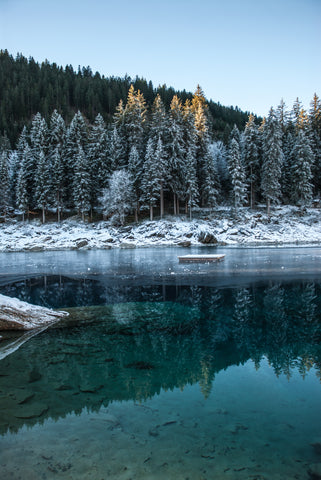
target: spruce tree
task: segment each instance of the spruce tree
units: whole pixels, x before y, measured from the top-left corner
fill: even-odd
[[[130,151],[129,158],[128,166],[128,170],[133,180],[133,193],[135,200],[136,204],[135,213],[135,221],[138,222],[138,216],[140,208],[141,188],[141,183],[143,171],[143,160],[138,151],[135,145],[133,145]]]
[[[182,104],[178,97],[175,95],[172,100],[170,107],[170,125],[168,159],[167,182],[171,190],[173,195],[174,215],[179,214],[179,199],[183,197],[185,193],[184,187],[185,183],[184,171],[185,155],[184,128],[184,122]]]
[[[185,182],[186,184],[187,204],[187,208],[188,206],[190,221],[192,218],[192,209],[197,207],[199,198],[198,184],[197,179],[197,168],[195,152],[194,145],[189,145],[186,156],[185,165],[186,178]]]
[[[139,156],[142,157],[144,153],[144,149],[146,121],[147,108],[146,107],[146,102],[143,95],[140,91],[141,90],[135,91],[133,85],[131,85],[128,93],[127,102],[124,113],[124,125],[126,133],[129,151],[129,154],[133,147],[135,147]]]
[[[133,210],[133,206],[135,202],[132,189],[133,181],[129,173],[125,168],[121,170],[116,170],[111,176],[109,180],[109,186],[103,192],[101,199],[101,203],[103,210],[103,214],[106,216],[113,216],[112,219],[118,221],[123,226],[125,222],[125,215],[129,213]]]
[[[105,122],[100,114],[98,114],[90,130],[88,146],[88,152],[89,168],[91,191],[91,196],[90,200],[91,206],[91,215],[93,209],[97,204],[98,198],[101,191],[106,185],[111,172],[111,167],[108,155],[108,140]]]
[[[153,221],[153,209],[159,199],[160,195],[160,179],[159,172],[160,172],[153,146],[153,140],[154,139],[150,138],[147,143],[145,158],[143,166],[143,170],[141,186],[142,192],[141,200],[148,203],[149,207],[150,215],[150,220]]]
[[[292,200],[296,203],[302,206],[310,203],[312,198],[312,182],[311,184],[312,177],[313,153],[309,143],[309,141],[303,130],[300,130],[297,135],[292,154],[293,156],[294,162],[292,166]]]
[[[24,155],[20,164],[20,168],[19,168],[17,176],[16,189],[16,203],[17,207],[22,213],[22,220],[25,221],[25,216],[28,211],[29,203],[28,189],[27,180],[27,173],[26,175],[27,167],[26,165],[27,161],[27,155]],[[29,148],[28,146],[25,148]]]
[[[79,159],[79,150],[80,146],[84,156],[86,156],[88,147],[88,132],[87,125],[80,111],[78,111],[74,116],[68,129],[67,128],[66,141],[66,146],[64,150],[65,168],[64,175],[66,187],[72,185],[77,167],[77,163]],[[73,203],[72,190],[68,187],[65,191],[65,202],[67,206],[72,207]]]
[[[1,187],[0,192],[0,206],[2,215],[5,222],[8,212],[8,208],[10,204],[10,187],[9,168],[8,157],[9,155],[7,150],[3,150],[0,154],[0,183]]]
[[[281,171],[283,162],[282,139],[282,132],[273,108],[271,107],[268,118],[265,124],[263,134],[263,161],[261,179],[261,185],[263,197],[266,199],[267,205],[267,211],[269,215],[271,203],[277,203],[280,201],[281,193],[281,187],[280,183],[281,177]]]
[[[79,141],[78,146],[78,151],[75,163],[75,167],[73,187],[73,201],[76,208],[81,216],[83,222],[85,219],[85,215],[90,209],[90,194],[91,192],[90,177],[87,159],[82,146]]]
[[[251,114],[247,123],[245,127],[243,139],[243,159],[245,170],[246,177],[250,188],[250,204],[252,210],[255,205],[255,198],[259,188],[260,173],[259,154],[258,140],[258,136],[257,125],[256,127],[254,116]]]
[[[52,174],[49,161],[45,154],[43,150],[41,150],[38,158],[36,174],[35,179],[35,207],[42,209],[42,223],[45,223],[45,214],[46,210],[50,204],[50,194],[52,190]]]
[[[315,194],[321,196],[321,135],[321,102],[318,96],[315,93],[310,106],[309,119],[310,130],[311,140],[311,146],[314,157],[314,162],[312,170],[313,176],[313,182],[314,186]]]
[[[246,188],[245,175],[243,167],[241,160],[240,148],[239,144],[236,139],[237,138],[232,138],[229,146],[228,165],[233,189],[234,205],[236,213],[240,207],[244,205],[245,200],[246,196]]]
[[[122,137],[119,132],[119,128],[115,124],[114,126],[109,134],[108,158],[108,165],[110,165],[111,171],[114,171],[126,167],[128,162],[126,162],[124,143]],[[104,185],[105,188],[108,185]],[[107,182],[108,184],[108,179]]]

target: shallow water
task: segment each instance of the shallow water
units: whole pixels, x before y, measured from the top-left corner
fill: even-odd
[[[244,248],[243,261],[259,272],[269,265],[269,275],[246,275],[225,273],[223,285],[215,275],[223,265],[182,267],[193,270],[179,274],[180,267],[164,248],[167,264],[176,274],[155,281],[159,272],[144,272],[145,283],[137,273],[139,265],[134,262],[123,276],[106,279],[101,271],[98,275],[80,274],[80,262],[69,276],[48,270],[45,275],[26,274],[22,280],[14,271],[10,282],[2,283],[1,292],[40,304],[69,309],[70,318],[31,338],[18,349],[0,362],[0,478],[7,479],[190,479],[310,479],[317,463],[321,463],[321,273],[305,260],[306,270],[299,275],[271,278],[270,273],[284,263],[285,257],[271,248],[264,251],[260,261]],[[206,268],[211,271],[210,285],[203,285]],[[8,344],[18,336],[11,333],[1,345]],[[92,261],[87,268],[99,269],[99,265]],[[230,262],[239,263],[236,253]],[[309,248],[305,256],[312,257]]]

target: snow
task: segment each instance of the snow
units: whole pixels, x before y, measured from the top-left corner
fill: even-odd
[[[3,329],[22,329],[27,330],[44,326],[57,321],[61,317],[68,315],[66,312],[57,312],[47,308],[27,303],[18,299],[5,296],[0,293],[0,324]]]
[[[42,224],[37,221],[23,222],[11,221],[0,226],[0,252],[29,251],[123,248],[146,246],[200,245],[206,241],[210,240],[208,244],[214,243],[230,245],[301,244],[321,243],[321,210],[316,208],[307,208],[304,212],[296,207],[275,207],[270,218],[263,208],[252,212],[246,208],[239,209],[237,219],[230,209],[218,208],[208,215],[206,219],[201,219],[189,221],[184,218],[168,217],[164,220],[146,221],[117,228],[109,222],[86,223],[73,220],[66,220],[60,223],[50,223]]]

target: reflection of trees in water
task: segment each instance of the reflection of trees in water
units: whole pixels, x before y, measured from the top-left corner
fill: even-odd
[[[263,356],[267,359],[277,375],[285,374],[289,379],[295,368],[303,378],[312,367],[321,380],[321,292],[320,283],[303,282],[290,284],[273,283],[237,288],[218,289],[193,286],[119,287],[97,288],[97,283],[87,280],[79,285],[77,295],[85,302],[93,303],[97,297],[108,303],[113,296],[115,303],[106,306],[86,308],[76,311],[77,323],[63,325],[31,339],[25,346],[2,361],[0,367],[7,376],[0,376],[0,390],[10,392],[7,404],[1,409],[6,415],[0,419],[0,431],[5,431],[9,423],[14,430],[24,423],[32,424],[48,416],[56,418],[72,411],[79,412],[85,407],[96,410],[114,400],[143,400],[159,393],[161,389],[183,388],[188,384],[199,383],[204,396],[208,397],[215,386],[215,375],[232,365],[241,365],[251,358],[258,369]],[[41,283],[34,292],[46,302],[54,292],[63,298],[72,281],[56,278],[54,283]],[[30,408],[30,419],[19,419],[20,413],[26,407]],[[33,404],[40,415],[32,414]],[[25,283],[20,291],[25,295]],[[127,303],[118,302],[125,299]],[[82,314],[83,322],[79,321]]]

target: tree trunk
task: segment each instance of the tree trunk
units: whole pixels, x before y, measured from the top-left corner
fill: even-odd
[[[42,222],[44,225],[45,221],[45,207],[43,204],[42,209]]]
[[[267,198],[267,214],[270,215],[270,198]]]
[[[179,215],[180,211],[179,199],[177,196],[177,215]]]
[[[176,206],[177,208],[176,199],[176,195],[174,192],[173,197],[173,203],[174,211],[174,215],[176,215]]]
[[[153,207],[154,206],[150,205],[150,221],[153,221]]]

